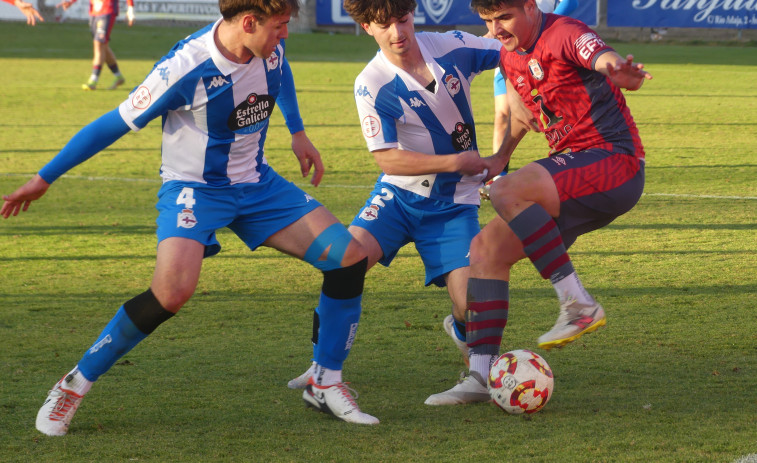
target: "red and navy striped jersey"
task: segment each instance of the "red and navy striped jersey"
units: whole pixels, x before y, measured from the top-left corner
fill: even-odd
[[[501,54],[501,62],[508,78],[528,108],[539,121],[551,149],[550,155],[568,150],[574,152],[594,148],[602,148],[613,152],[632,154],[643,160],[645,154],[636,126],[621,90],[610,82],[605,75],[593,69],[593,64],[600,55],[613,49],[604,43],[596,33],[582,22],[568,17],[544,13],[541,33],[534,45],[526,51],[507,52],[503,47]]]

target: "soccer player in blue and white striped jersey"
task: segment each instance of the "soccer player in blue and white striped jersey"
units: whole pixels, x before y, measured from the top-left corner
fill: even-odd
[[[269,167],[263,151],[272,109],[278,102],[292,136],[292,147],[305,177],[314,169],[311,183],[318,185],[324,172],[319,154],[305,134],[297,105],[292,74],[283,52],[289,18],[299,10],[297,0],[220,0],[221,19],[176,44],[119,107],[83,128],[32,180],[5,198],[0,214],[6,218],[28,209],[30,203],[43,195],[54,180],[131,131],[138,131],[154,119],[162,117],[162,164],[160,172],[164,184],[158,193],[157,262],[150,289],[124,303],[72,371],[66,374],[54,387],[37,415],[36,428],[46,435],[65,435],[71,420],[85,393],[114,363],[178,311],[193,294],[199,278],[203,259],[221,251],[215,230],[228,226],[252,251],[263,244],[307,261],[324,272],[319,305],[322,341],[314,359],[318,365],[308,387],[307,404],[351,423],[378,424],[378,419],[361,411],[341,378],[342,365],[353,342],[360,317],[363,285],[367,264],[366,251],[324,206]]]
[[[415,32],[413,22],[416,0],[346,0],[345,9],[362,28],[376,40],[380,50],[355,80],[354,94],[363,135],[368,148],[382,171],[368,200],[352,222],[349,230],[368,251],[368,268],[378,262],[387,267],[402,247],[413,241],[424,263],[426,274],[425,285],[447,286],[454,312],[445,318],[444,327],[462,351],[467,353],[467,347],[455,332],[463,325],[469,264],[468,254],[471,241],[480,231],[478,212],[480,201],[478,190],[488,174],[488,161],[479,156],[469,87],[475,76],[498,65],[501,44],[495,40],[483,38],[459,31],[440,33]],[[291,388],[303,387],[310,371],[289,382]],[[313,343],[318,344],[315,328]],[[464,329],[458,334],[464,338]]]

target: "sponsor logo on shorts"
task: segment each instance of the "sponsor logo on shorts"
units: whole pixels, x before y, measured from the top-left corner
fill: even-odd
[[[192,210],[188,209],[185,209],[177,215],[177,227],[191,229],[196,225],[198,221],[194,215]]]

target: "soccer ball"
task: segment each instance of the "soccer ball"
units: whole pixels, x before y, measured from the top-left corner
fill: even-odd
[[[542,409],[549,400],[553,392],[554,382],[552,370],[544,359],[539,355],[528,350],[514,350],[501,355],[491,367],[487,383],[487,387],[494,402],[505,411],[511,414],[534,413]]]

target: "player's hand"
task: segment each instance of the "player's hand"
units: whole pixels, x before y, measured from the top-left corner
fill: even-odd
[[[643,69],[643,64],[633,62],[633,55],[626,55],[625,61],[621,60],[617,61],[613,64],[608,63],[607,68],[608,76],[613,84],[618,87],[630,90],[638,90],[642,85],[644,81],[652,79],[652,75]]]
[[[482,159],[487,165],[486,174],[482,182],[485,183],[497,176],[501,174],[507,165],[510,159],[510,156],[507,156],[495,154]]]
[[[63,8],[64,12],[65,11],[74,3],[75,3],[75,0],[65,0],[60,3],[56,5],[56,8]]]
[[[26,2],[22,0],[16,0],[14,4],[25,16],[27,20],[27,24],[32,26],[36,25],[36,20],[39,20],[41,22],[45,22],[39,11],[35,9],[31,3]]]
[[[128,26],[132,26],[134,22],[135,18],[134,10],[133,6],[127,6],[126,17],[127,18]]]
[[[307,136],[304,131],[299,131],[292,135],[292,149],[300,164],[302,176],[307,177],[313,167],[314,169],[310,182],[312,185],[317,187],[321,181],[324,173],[324,167],[319,152],[314,146]]]
[[[31,202],[41,197],[46,192],[50,185],[37,174],[25,184],[9,195],[3,195],[4,202],[0,210],[0,214],[6,219],[11,215],[16,216],[21,211],[27,211]]]
[[[477,150],[463,151],[457,155],[457,159],[458,167],[456,171],[462,175],[473,176],[481,174],[487,168],[487,164],[480,156]]]

